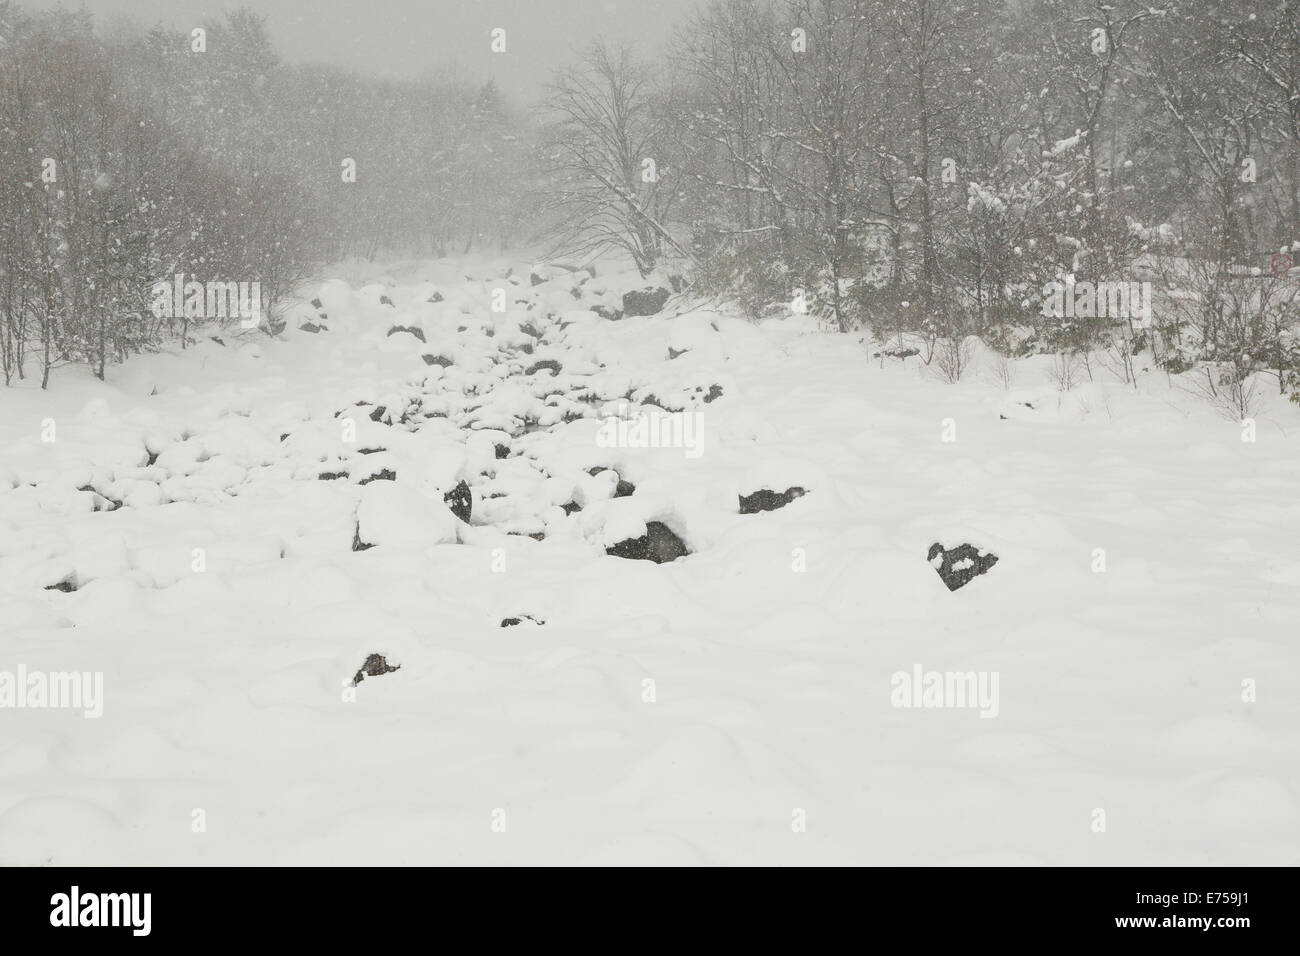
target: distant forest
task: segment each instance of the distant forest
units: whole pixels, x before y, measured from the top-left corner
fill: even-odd
[[[106,365],[187,331],[149,312],[149,288],[179,272],[201,281],[259,281],[269,311],[322,264],[345,257],[438,256],[532,244],[580,260],[617,249],[649,276],[667,269],[686,275],[694,292],[735,302],[752,315],[805,306],[842,331],[867,326],[879,339],[917,337],[928,354],[953,361],[970,335],[1008,354],[1115,355],[1128,377],[1135,355],[1147,351],[1172,374],[1202,371],[1228,389],[1262,373],[1279,389],[1300,392],[1300,352],[1289,250],[1300,237],[1300,18],[1289,2],[1182,0],[1152,6],[1120,0],[703,0],[660,52],[597,43],[549,81],[543,106],[525,110],[486,84],[451,75],[398,83],[280,61],[260,17],[245,10],[193,32],[103,30],[82,13],[32,13],[0,0],[0,345],[5,383],[68,362],[88,362],[102,378]],[[1154,328],[1040,314],[1045,283],[1152,281],[1158,293]]]

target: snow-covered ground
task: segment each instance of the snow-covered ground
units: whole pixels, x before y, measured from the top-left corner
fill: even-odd
[[[607,321],[588,308],[618,303],[629,277],[555,271],[533,286],[527,265],[480,261],[412,265],[320,288],[320,306],[296,305],[282,337],[230,330],[183,351],[134,358],[103,383],[66,368],[47,393],[26,384],[0,391],[0,672],[103,672],[102,716],[55,708],[0,709],[0,864],[425,863],[798,863],[1285,864],[1300,851],[1300,411],[1275,398],[1259,416],[1254,440],[1152,371],[1136,391],[1105,375],[1062,396],[1047,381],[1047,358],[1022,362],[1009,392],[978,368],[957,386],[939,382],[915,360],[879,362],[856,337],[819,333],[801,316],[759,324],[672,301],[663,316]],[[968,708],[898,708],[894,675],[917,670],[997,675],[996,716]],[[692,447],[611,447],[601,421],[653,396]],[[988,573],[951,593],[925,559],[931,543],[971,543],[1000,557]],[[664,565],[606,555],[605,547],[644,533],[648,521],[665,523],[693,553]],[[740,515],[738,495],[799,486],[808,492],[777,511]],[[463,479],[474,496],[468,527],[442,501]],[[401,669],[350,684],[373,652]],[[508,312],[491,312],[495,288],[507,290]]]

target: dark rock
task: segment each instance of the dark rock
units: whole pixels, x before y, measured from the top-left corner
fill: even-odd
[[[352,545],[352,551],[357,552],[367,550],[375,546],[373,544],[364,542],[360,539],[359,532],[359,523],[354,527],[354,539]]]
[[[633,495],[636,489],[632,483],[625,480],[615,473],[617,481],[614,497],[627,497]],[[588,474],[594,477],[602,472],[610,470],[603,466],[597,466],[588,470]]]
[[[531,322],[527,322],[520,325],[520,331],[534,338],[539,339],[543,338],[543,333],[539,331],[533,326]]]
[[[385,468],[361,480],[358,485],[364,485],[377,480],[395,480],[397,476],[393,471]]]
[[[46,586],[44,590],[57,590],[65,593],[69,593],[77,591],[78,587],[74,578],[70,576],[59,582]]]
[[[671,288],[674,293],[681,293],[685,287],[685,280],[683,276],[679,274],[673,274],[668,277]]]
[[[549,369],[554,374],[558,375],[562,370],[562,366],[557,360],[547,359],[535,363],[526,370],[525,375],[531,375],[543,369]]]
[[[400,669],[400,665],[390,665],[382,655],[376,654],[370,654],[354,677],[352,684],[355,687],[367,677],[381,676]]]
[[[299,326],[299,330],[313,334],[316,334],[320,332],[321,327],[311,322],[306,322]]]
[[[538,625],[542,625],[546,622],[537,619],[529,615],[522,615],[519,617],[512,617],[503,619],[500,625],[502,628],[512,626],[516,626],[522,623],[522,620],[529,620]]]
[[[723,396],[723,390],[721,386],[715,384],[710,387],[709,392],[703,397],[703,402],[707,404]]]
[[[430,297],[425,301],[429,303],[435,303],[445,301],[443,296],[439,291],[434,291]]]
[[[663,287],[647,287],[641,290],[635,290],[625,293],[623,297],[623,312],[626,317],[655,315],[662,310],[670,295],[670,290]]]
[[[348,476],[348,472],[344,471],[339,472],[322,472],[318,474],[318,480],[331,480],[346,479]]]
[[[387,334],[390,337],[395,334],[405,332],[410,334],[422,342],[426,341],[424,331],[418,327],[400,326],[395,326],[390,328]]]
[[[530,284],[535,287],[549,280],[540,276],[534,272],[530,272]]]
[[[619,309],[612,309],[604,305],[596,304],[591,307],[591,311],[595,312],[600,317],[610,321],[616,321],[621,319],[624,315],[623,311]]]
[[[608,555],[635,560],[649,560],[660,565],[690,554],[683,541],[661,522],[652,521],[647,523],[647,533],[639,538],[625,540],[605,549]]]
[[[211,335],[209,339],[219,345],[225,347],[225,341],[220,337],[215,335]]]
[[[950,591],[955,591],[971,581],[975,577],[984,574],[997,563],[998,557],[993,553],[981,554],[978,548],[969,544],[962,544],[952,549],[945,549],[937,542],[930,547],[927,560],[936,571]]]
[[[495,458],[498,460],[504,459],[509,457],[510,451],[509,447],[498,442],[494,447]]]
[[[386,295],[381,295],[379,301],[381,305],[386,305],[394,308],[394,303],[392,302],[391,298]]]
[[[387,412],[386,406],[376,406],[369,415],[370,420],[376,422],[380,422],[385,416]]]
[[[319,311],[319,310],[323,309],[323,305],[322,301],[318,298],[311,299],[311,305]]]
[[[123,506],[123,501],[112,498],[100,492],[90,485],[79,487],[77,491],[88,492],[94,496],[94,502],[93,507],[95,512],[109,512],[117,510]]]
[[[472,509],[472,494],[467,484],[462,480],[450,491],[445,494],[444,499],[455,516],[464,522],[469,523]]]
[[[366,455],[385,452],[387,449],[380,447],[374,447],[372,448],[368,448],[358,449],[357,454]]]
[[[582,510],[582,507],[575,502],[571,501],[561,505],[566,517]]]
[[[668,356],[669,360],[673,360],[682,355],[687,353],[690,350],[686,349],[678,350],[674,349],[670,346],[668,349]]]
[[[916,349],[896,346],[883,350],[883,355],[894,358],[903,359],[915,356],[920,354],[918,349]],[[880,357],[882,352],[876,352],[873,357]]]
[[[684,410],[681,406],[674,406],[662,400],[653,394],[647,394],[640,402],[641,405],[651,405],[669,412],[678,413]]]
[[[425,354],[422,357],[426,365],[438,365],[445,368],[454,364],[452,359],[442,355],[435,355]]]
[[[739,497],[740,514],[753,514],[765,511],[772,511],[783,507],[807,493],[803,487],[794,486],[789,488],[784,493],[779,493],[766,489],[760,489],[747,496],[743,495]]]

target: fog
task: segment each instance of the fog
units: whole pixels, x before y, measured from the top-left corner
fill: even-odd
[[[265,17],[268,33],[288,63],[326,63],[378,76],[413,78],[425,72],[454,65],[479,81],[494,80],[503,91],[525,100],[536,95],[546,76],[597,35],[639,41],[651,48],[667,38],[673,21],[692,5],[692,0],[367,0],[257,0],[247,3],[200,0],[84,0],[60,3],[56,0],[35,0],[21,5],[31,10],[86,9],[104,24],[123,17],[147,27],[158,23],[182,31],[242,7]],[[487,32],[496,26],[509,29],[509,55],[502,57],[489,54]]]

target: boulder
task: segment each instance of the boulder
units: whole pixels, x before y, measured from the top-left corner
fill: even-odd
[[[635,290],[625,293],[623,297],[623,313],[626,317],[655,315],[661,311],[671,294],[669,288],[651,286],[640,290]]]
[[[562,366],[557,360],[551,359],[547,359],[536,362],[526,369],[525,374],[530,375],[542,370],[549,370],[554,374],[558,375],[562,370]]]
[[[524,619],[538,625],[542,625],[546,622],[529,615],[525,614],[518,617],[503,618],[499,626],[503,628],[520,625]]]
[[[780,493],[775,492],[768,489],[760,489],[748,495],[739,496],[739,513],[743,515],[776,510],[785,506],[806,493],[805,488],[793,486]]]
[[[444,500],[453,514],[463,522],[469,523],[472,509],[472,494],[465,481],[461,480],[449,491],[444,495]]]
[[[371,482],[383,480],[390,481],[396,480],[396,473],[389,469],[384,468],[358,481],[358,485],[365,485]]]
[[[635,493],[636,489],[632,483],[624,479],[616,472],[613,473],[616,480],[615,490],[613,496],[614,498],[629,497]],[[602,466],[597,466],[589,469],[588,474],[593,477],[605,471],[610,470]]]
[[[635,560],[648,560],[658,564],[670,562],[690,553],[682,540],[661,522],[651,521],[646,524],[647,533],[639,537],[627,539],[605,549],[608,555]]]
[[[400,333],[407,333],[413,336],[421,342],[425,342],[426,340],[424,332],[422,328],[411,326],[393,326],[388,331],[387,335],[391,337],[392,335]]]
[[[377,480],[363,485],[357,512],[357,525],[354,533],[353,550],[366,550],[368,546],[390,546],[410,548],[423,548],[431,545],[457,543],[459,523],[447,506],[437,500],[392,480]]]
[[[390,665],[383,656],[378,654],[370,654],[355,675],[352,682],[352,686],[356,686],[368,676],[373,677],[380,676],[400,669],[400,665]]]
[[[991,553],[982,554],[975,546],[965,543],[951,549],[945,549],[941,544],[936,542],[930,548],[927,559],[951,592],[964,586],[976,577],[984,574],[997,563],[998,557]]]

